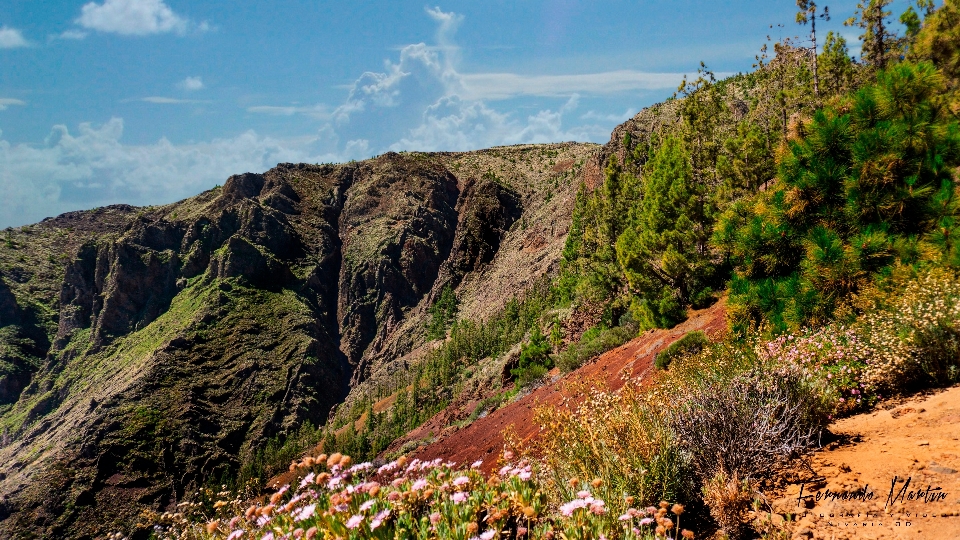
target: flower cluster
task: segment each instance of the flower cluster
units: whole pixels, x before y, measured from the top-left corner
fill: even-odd
[[[238,510],[235,499],[218,501],[201,526],[196,520],[163,518],[157,538],[193,538],[237,540],[323,539],[387,539],[400,538],[486,540],[501,538],[623,538],[639,538],[654,535],[653,528],[642,533],[643,525],[609,530],[607,523],[589,519],[607,514],[605,502],[583,489],[577,499],[561,506],[558,513],[550,512],[547,499],[540,487],[531,463],[525,460],[508,463],[487,478],[481,473],[482,461],[475,462],[470,467],[457,469],[454,463],[401,458],[378,467],[370,463],[352,464],[348,456],[334,454],[306,458],[291,466],[298,480],[278,488],[269,497]]]

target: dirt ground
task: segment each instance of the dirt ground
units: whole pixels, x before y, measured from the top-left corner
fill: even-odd
[[[793,538],[838,539],[960,539],[960,397],[960,385],[949,389],[909,399],[873,412],[858,415],[836,421],[829,429],[840,438],[812,455],[811,462],[813,472],[798,480],[821,477],[803,486],[803,495],[826,495],[827,491],[857,495],[858,490],[865,495],[854,500],[804,500],[799,509],[801,484],[790,484],[773,505],[775,521],[790,513],[797,513],[798,522],[792,529]]]

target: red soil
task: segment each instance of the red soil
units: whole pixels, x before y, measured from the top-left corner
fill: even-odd
[[[432,431],[442,431],[438,440],[418,450],[413,456],[423,460],[439,458],[465,464],[482,459],[484,471],[489,472],[496,466],[497,460],[504,448],[504,430],[509,428],[525,443],[536,437],[540,430],[534,419],[534,410],[543,405],[558,406],[566,397],[575,400],[581,397],[574,388],[584,388],[577,382],[598,383],[613,391],[623,387],[625,377],[633,377],[645,382],[652,380],[655,373],[653,363],[656,354],[687,333],[698,330],[713,336],[725,331],[725,302],[721,300],[709,308],[691,312],[687,321],[669,330],[652,330],[617,348],[602,354],[575,370],[517,400],[462,428],[444,428],[445,411],[406,436],[405,441],[427,436]]]

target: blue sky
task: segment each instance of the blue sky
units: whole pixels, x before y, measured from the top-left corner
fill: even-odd
[[[264,171],[279,162],[336,162],[369,157],[390,150],[469,150],[504,144],[576,140],[606,142],[612,128],[642,108],[671,96],[684,73],[695,72],[701,60],[720,74],[749,70],[768,33],[775,38],[809,32],[793,23],[795,8],[793,0],[697,1],[478,0],[423,4],[404,0],[339,2],[288,0],[254,2],[247,0],[3,0],[0,11],[0,227],[23,225],[66,211],[116,203],[161,204],[187,197],[220,183],[232,173]],[[838,30],[853,41],[858,33],[839,24],[854,11],[856,0],[828,4],[835,18],[821,28]],[[898,15],[907,4],[901,0],[893,6]]]

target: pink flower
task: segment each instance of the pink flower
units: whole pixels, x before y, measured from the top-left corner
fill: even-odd
[[[383,510],[375,515],[372,520],[370,526],[371,531],[379,527],[383,522],[390,514],[390,510]]]
[[[298,511],[294,513],[293,517],[295,522],[301,521],[313,516],[315,511],[316,505],[312,504],[306,506]]]
[[[479,538],[482,540],[492,540],[494,537],[496,533],[494,530],[488,530],[480,535]]]
[[[450,498],[454,501],[453,502],[458,504],[463,502],[467,500],[467,494],[463,492],[455,492]]]
[[[274,540],[274,536],[273,532],[268,532],[268,533],[262,536],[261,539],[262,540]]]
[[[235,540],[239,538],[243,535],[245,531],[242,529],[237,529],[232,532],[227,536],[226,540]]]
[[[305,487],[309,484],[313,482],[315,475],[313,472],[311,472],[303,478],[300,484],[300,489],[304,488]]]
[[[472,469],[476,469],[480,467],[481,466],[483,462],[482,460],[479,460],[470,465]]]
[[[654,522],[653,518],[647,517],[642,519],[641,519],[639,523],[642,526],[644,526],[652,524]]]
[[[440,521],[441,517],[441,513],[435,512],[429,515],[429,517],[431,524],[436,524]]]
[[[591,496],[591,493],[587,490],[582,490],[577,492],[577,497],[581,499],[585,499]]]
[[[453,485],[459,487],[467,484],[471,481],[470,480],[467,476],[459,476],[452,481]]]
[[[363,520],[363,516],[359,515],[354,515],[348,520],[346,524],[347,528],[351,529],[355,529],[361,524]]]
[[[586,508],[589,503],[584,499],[575,499],[560,506],[561,514],[567,517],[572,516],[573,512],[579,509]]]
[[[527,470],[523,470],[517,475],[521,480],[525,481],[529,480],[532,476],[532,475],[531,471]]]
[[[374,506],[376,502],[374,499],[372,499],[365,502],[359,507],[360,511],[364,511],[364,512]]]
[[[422,478],[415,481],[412,486],[412,490],[416,491],[420,491],[428,485],[428,483],[424,478],[423,480]]]

